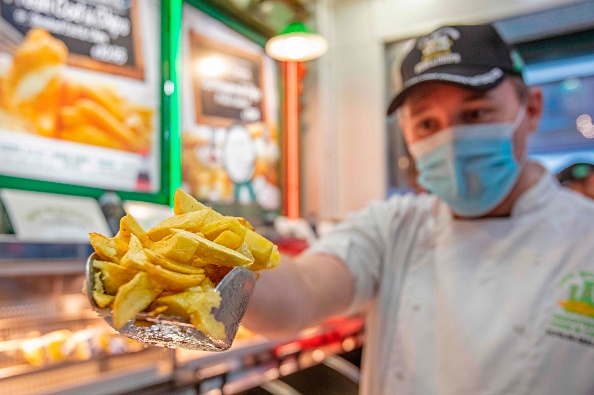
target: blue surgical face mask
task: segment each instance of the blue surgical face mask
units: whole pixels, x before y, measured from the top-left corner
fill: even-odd
[[[456,214],[467,217],[476,217],[486,214],[496,207],[510,192],[520,173],[521,165],[514,159],[512,141],[515,130],[524,117],[526,109],[523,105],[513,123],[470,124],[451,127],[440,131],[409,146],[410,153],[415,159],[419,173],[418,182],[427,190],[433,193],[448,204]]]

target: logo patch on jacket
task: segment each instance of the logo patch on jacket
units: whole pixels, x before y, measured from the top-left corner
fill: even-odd
[[[557,308],[552,317],[546,331],[550,335],[552,335],[587,345],[594,346],[594,273],[590,272],[582,271],[578,273],[570,273],[564,276],[559,283],[559,287],[565,288],[567,297],[558,301]]]

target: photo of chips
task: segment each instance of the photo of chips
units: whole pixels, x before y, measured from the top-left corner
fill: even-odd
[[[32,28],[16,49],[9,64],[5,67],[0,67],[0,129],[107,148],[116,150],[140,153],[150,152],[152,144],[152,135],[155,128],[155,109],[130,99],[114,84],[108,85],[100,80],[73,78],[71,72],[65,71],[68,63],[69,51],[65,43],[42,28]]]
[[[112,309],[114,327],[120,328],[141,312],[179,317],[188,320],[196,328],[214,339],[224,339],[226,327],[211,314],[212,309],[220,306],[221,298],[215,287],[233,267],[244,267],[252,271],[272,269],[278,265],[280,255],[275,244],[257,234],[247,220],[223,215],[203,205],[183,190],[177,189],[174,199],[174,214],[146,232],[129,213],[121,219],[119,232],[111,238],[95,233],[90,233],[90,242],[100,259],[93,262],[95,280],[92,295],[98,306]]]

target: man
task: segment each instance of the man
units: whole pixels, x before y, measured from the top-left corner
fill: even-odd
[[[594,199],[594,165],[589,163],[575,163],[561,170],[557,175],[559,181],[562,185],[583,195],[591,199]]]
[[[361,389],[362,394],[498,394],[579,395],[594,394],[594,205],[561,187],[541,166],[527,159],[526,141],[537,127],[543,107],[541,91],[524,86],[518,57],[490,25],[443,27],[419,39],[402,63],[403,88],[390,104],[389,113],[397,111],[405,141],[419,168],[419,183],[432,194],[396,196],[383,203],[375,203],[345,221],[303,255],[261,276],[244,321],[248,328],[273,336],[316,324],[330,316],[367,310],[367,318]]]

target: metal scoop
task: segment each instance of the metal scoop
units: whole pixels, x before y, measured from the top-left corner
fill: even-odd
[[[111,326],[124,336],[137,341],[163,347],[210,351],[223,351],[230,348],[238,329],[241,320],[245,312],[256,281],[254,273],[244,267],[235,267],[222,279],[215,289],[221,293],[221,306],[212,310],[214,317],[225,325],[226,337],[223,341],[214,339],[197,329],[188,321],[179,317],[141,313],[120,328],[114,327],[110,308],[100,308],[96,303],[92,295],[95,279],[93,261],[101,259],[94,253],[88,259],[86,265],[86,294],[93,309]]]

